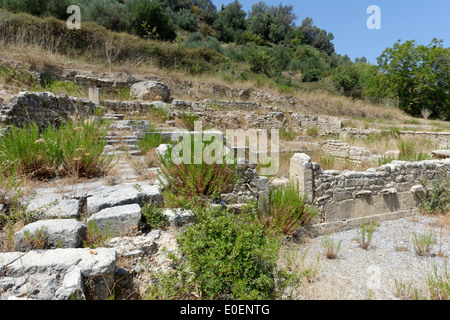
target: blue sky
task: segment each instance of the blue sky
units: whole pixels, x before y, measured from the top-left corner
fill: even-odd
[[[386,47],[390,47],[398,40],[415,40],[420,44],[428,45],[434,37],[444,40],[444,46],[450,47],[450,0],[428,0],[424,1],[414,0],[295,0],[265,0],[265,4],[277,6],[281,3],[285,5],[292,4],[298,18],[295,24],[300,25],[302,20],[308,16],[312,18],[315,25],[333,33],[336,52],[343,55],[348,54],[351,59],[364,56],[372,63],[376,64],[376,59]],[[381,13],[381,30],[369,30],[366,25],[366,21],[371,15],[365,12],[370,5],[376,5],[380,7]],[[253,4],[260,0],[240,0],[244,11],[248,12]],[[219,10],[222,4],[234,3],[234,0],[212,0]]]

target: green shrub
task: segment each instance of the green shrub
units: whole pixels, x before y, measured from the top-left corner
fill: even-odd
[[[386,155],[382,155],[382,156],[378,158],[378,166],[380,166],[391,163],[394,159],[395,160],[391,155],[387,156]]]
[[[279,133],[281,137],[287,140],[293,140],[298,135],[290,128],[286,127],[282,126],[284,127],[281,127]]]
[[[0,166],[2,170],[9,168],[22,175],[37,179],[46,179],[60,175],[73,174],[80,177],[94,177],[103,175],[114,165],[112,156],[107,156],[102,153],[106,143],[106,136],[108,132],[108,126],[101,123],[83,121],[76,124],[70,122],[60,125],[58,129],[50,126],[39,132],[39,127],[33,122],[27,127],[18,128],[11,126],[8,132],[2,136],[0,143]]]
[[[420,161],[430,159],[430,156],[422,151],[416,152],[416,145],[414,141],[406,141],[401,139],[397,141],[397,146],[400,152],[399,155],[399,160],[406,161]]]
[[[162,210],[159,206],[158,204],[152,203],[146,203],[142,208],[142,214],[146,222],[146,226],[147,226],[151,229],[157,229],[162,228],[168,223],[168,219],[166,215],[164,215]]]
[[[195,164],[195,153],[194,146],[196,139],[192,138],[190,148],[191,152],[189,164],[182,162],[178,164],[173,161],[172,156],[173,146],[168,145],[168,150],[164,156],[160,156],[160,167],[161,176],[159,179],[162,185],[166,185],[163,192],[164,200],[171,206],[188,208],[194,206],[201,205],[203,196],[209,197],[213,199],[218,198],[221,193],[225,193],[231,191],[237,179],[235,171],[237,163],[235,160],[233,164],[228,164],[228,160],[225,154],[222,157],[222,163],[217,163],[207,164],[204,160],[199,164]],[[211,142],[203,142],[202,155],[205,149]]]
[[[370,245],[372,238],[374,232],[377,225],[377,224],[373,222],[369,225],[366,224],[365,220],[364,218],[359,226],[358,231],[360,246],[362,249],[367,250]]]
[[[132,33],[139,35],[142,37],[148,36],[148,30],[155,30],[159,39],[173,41],[176,37],[176,28],[172,20],[161,5],[159,1],[155,0],[150,1],[146,0],[128,0],[125,6],[124,17],[127,24],[127,30]]]
[[[209,210],[197,215],[198,222],[190,227],[177,238],[179,247],[189,265],[203,299],[216,299],[224,295],[232,299],[274,299],[278,297],[274,275],[280,243],[277,238],[268,237],[264,228],[250,216],[246,215],[236,216],[235,214],[224,211]]]
[[[304,82],[317,82],[321,79],[322,75],[322,73],[320,70],[316,69],[311,69],[313,70],[309,70],[304,74],[303,74],[301,79],[303,83]]]
[[[152,134],[147,134],[142,137],[143,138],[139,140],[138,145],[138,146],[140,150],[143,155],[147,154],[149,150],[156,148],[165,141],[165,140],[161,134],[162,133],[150,133]]]
[[[291,182],[287,184],[276,188],[271,188],[268,200],[269,204],[267,209],[267,213],[257,213],[258,218],[265,227],[266,228],[285,235],[290,235],[296,232],[300,227],[302,225],[308,222],[317,212],[314,208],[307,205],[306,200],[306,195],[301,193],[298,186]]]

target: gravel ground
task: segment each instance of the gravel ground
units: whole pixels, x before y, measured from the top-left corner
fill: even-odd
[[[317,278],[311,282],[304,285],[300,288],[298,299],[312,299],[316,300],[329,299],[351,300],[356,299],[398,299],[395,281],[401,281],[408,284],[412,282],[414,287],[420,288],[426,297],[428,293],[426,284],[427,274],[431,274],[436,266],[439,274],[443,274],[445,262],[450,254],[450,223],[442,224],[443,219],[429,216],[417,216],[381,222],[375,229],[371,243],[367,251],[361,248],[358,241],[358,229],[328,235],[337,243],[342,240],[337,259],[326,259],[322,243],[323,236],[312,239],[305,239],[303,244],[298,245],[300,260],[304,253],[303,267],[318,265]],[[435,236],[438,243],[432,247],[431,256],[423,257],[416,254],[412,240],[414,232],[418,235],[432,232]],[[437,255],[440,249],[444,256]]]

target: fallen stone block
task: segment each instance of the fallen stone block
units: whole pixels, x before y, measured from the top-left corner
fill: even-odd
[[[81,295],[82,283],[90,283],[89,293],[91,299],[105,299],[109,297],[114,283],[114,272],[116,265],[116,250],[107,248],[98,248],[94,250],[87,248],[75,248],[71,249],[35,250],[24,253],[20,252],[0,253],[0,273],[3,277],[0,282],[6,290],[3,291],[3,298],[24,298],[42,300],[71,299],[72,293]],[[84,280],[80,280],[79,272]]]
[[[176,209],[165,209],[162,213],[168,217],[169,224],[179,227],[189,223],[193,221],[195,214],[194,212],[190,210]]]
[[[85,225],[74,219],[56,219],[54,220],[42,220],[28,224],[19,231],[15,233],[15,250],[20,251],[27,251],[33,249],[33,239],[34,241],[40,232],[41,234],[39,238],[42,246],[49,249],[60,248],[78,248],[86,238],[87,227]]]
[[[104,209],[92,215],[87,221],[88,224],[94,223],[97,227],[100,232],[104,234],[109,233],[116,235],[125,234],[130,232],[138,228],[142,215],[140,206],[137,204],[128,204],[130,205],[117,206],[109,208]]]
[[[28,212],[34,211],[40,213],[47,218],[78,218],[81,211],[80,201],[76,199],[62,199],[59,195],[50,194],[48,195],[37,195],[29,201],[27,208]]]
[[[97,213],[102,209],[131,204],[142,204],[144,201],[149,203],[156,202],[160,203],[162,199],[158,186],[150,185],[147,183],[141,183],[133,184],[127,183],[129,184],[123,184],[112,186],[106,186],[90,191],[86,196],[87,200],[87,212],[90,214]]]

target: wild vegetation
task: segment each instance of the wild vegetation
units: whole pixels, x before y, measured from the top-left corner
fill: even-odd
[[[369,64],[364,57],[351,61],[347,55],[341,55],[335,52],[332,33],[315,26],[311,17],[304,18],[299,26],[295,24],[296,17],[292,5],[270,6],[262,2],[253,5],[247,15],[238,0],[222,6],[219,11],[210,0],[175,1],[155,0],[131,0],[127,1],[87,0],[68,1],[42,0],[29,6],[28,0],[1,0],[0,7],[9,11],[1,11],[0,33],[4,45],[24,44],[35,45],[57,53],[106,61],[111,66],[111,57],[115,57],[115,63],[139,64],[150,61],[153,67],[178,70],[192,74],[215,74],[227,82],[257,80],[283,92],[304,88],[302,83],[317,84],[317,88],[354,97],[366,98],[377,103],[385,98],[398,100],[399,109],[417,117],[449,119],[448,79],[450,60],[449,49],[436,39],[428,46],[416,45],[414,41],[394,44],[392,48],[387,48],[378,59],[378,66]],[[81,7],[83,29],[70,31],[63,20],[68,18],[66,11],[69,3]],[[285,72],[301,74],[301,82],[293,81]],[[402,63],[409,63],[407,74],[401,70]]]

